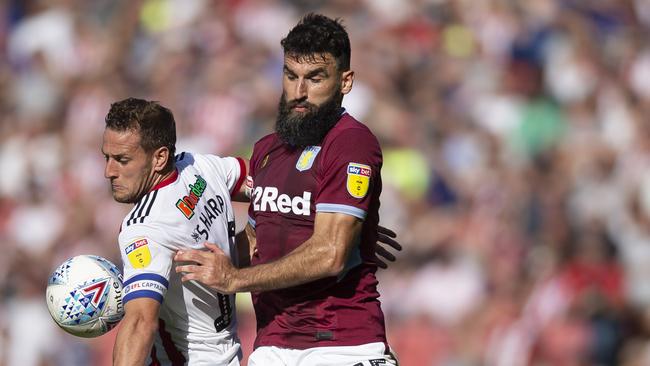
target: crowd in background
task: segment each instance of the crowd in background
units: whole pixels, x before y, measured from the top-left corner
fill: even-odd
[[[279,41],[305,12],[314,11],[343,19],[351,38],[355,87],[343,102],[349,112],[370,127],[382,144],[384,155],[381,223],[396,230],[404,249],[389,269],[379,271],[382,306],[386,315],[389,341],[404,366],[650,365],[650,37],[650,2],[643,0],[297,0],[4,0],[0,5],[0,332],[0,366],[110,364],[113,333],[88,341],[66,335],[53,324],[45,307],[44,292],[48,274],[66,258],[83,253],[99,254],[120,264],[116,241],[120,222],[130,207],[114,202],[102,171],[101,136],[109,103],[131,96],[157,100],[175,113],[179,138],[177,150],[248,157],[253,142],[273,130],[281,88],[282,53]],[[254,317],[245,296],[240,296],[240,331],[247,355],[254,335]],[[245,220],[245,207],[238,207],[240,228]]]

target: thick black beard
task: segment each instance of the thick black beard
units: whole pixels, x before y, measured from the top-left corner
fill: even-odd
[[[340,119],[342,94],[340,92],[334,95],[320,106],[318,106],[302,100],[287,102],[285,93],[281,96],[279,104],[279,110],[276,122],[275,130],[281,140],[285,143],[294,148],[303,148],[309,146],[319,145],[327,134]],[[308,107],[308,111],[302,114],[296,113],[292,113],[292,108],[297,105]]]

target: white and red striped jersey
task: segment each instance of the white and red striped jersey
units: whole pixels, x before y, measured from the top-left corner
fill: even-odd
[[[119,237],[119,245],[124,267],[124,303],[142,297],[152,298],[160,302],[159,330],[148,363],[155,365],[182,365],[189,364],[238,365],[241,352],[237,335],[233,295],[224,295],[193,281],[181,283],[181,275],[174,271],[173,257],[179,249],[202,249],[205,241],[215,243],[235,261],[235,218],[231,202],[231,195],[237,192],[246,176],[245,165],[241,159],[208,155],[181,153],[176,156],[176,172],[158,185],[138,202],[124,219]]]

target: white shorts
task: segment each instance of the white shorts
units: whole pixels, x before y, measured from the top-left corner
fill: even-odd
[[[273,346],[265,346],[255,349],[250,356],[248,360],[248,366],[297,366],[301,365],[318,366],[398,366],[396,358],[391,354],[387,354],[384,343],[378,342],[355,346],[327,347],[318,347],[302,350],[281,348]]]
[[[240,361],[242,358],[242,352],[239,340],[233,337],[224,339],[216,340],[209,339],[202,342],[195,341],[187,344],[183,350],[178,351],[186,361],[185,364],[190,365],[230,366],[240,366]],[[166,350],[159,337],[156,337],[154,344],[156,358],[159,364],[163,366],[170,366],[178,363],[171,360]],[[146,365],[153,364],[152,356],[150,353]]]

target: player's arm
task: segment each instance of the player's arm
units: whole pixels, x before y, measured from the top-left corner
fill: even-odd
[[[151,350],[153,343],[155,333],[158,328],[158,319],[160,303],[154,299],[144,297],[130,300],[125,305],[125,315],[121,322],[118,332],[113,352],[113,366],[144,365]]]
[[[240,157],[222,157],[210,154],[204,155],[198,154],[194,155],[195,161],[199,161],[206,166],[209,172],[213,173],[216,180],[223,181],[228,188],[230,195],[232,201],[239,202],[250,202],[250,186],[247,179],[249,171],[250,163],[248,159]]]
[[[155,238],[161,236],[156,227],[147,227],[139,223],[124,226],[119,236],[120,250],[123,264],[124,286],[122,300],[124,304],[125,316],[121,321],[113,351],[113,364],[121,366],[126,365],[144,365],[152,349],[153,340],[158,328],[160,306],[166,294],[169,284],[169,277],[171,270],[173,251],[162,245]]]
[[[254,228],[249,224],[247,224],[244,230],[240,232],[236,235],[235,240],[236,245],[238,254],[238,268],[242,268],[250,266],[251,260],[256,250],[256,237]]]
[[[311,237],[297,248],[279,260],[262,265],[246,268],[236,272],[230,279],[227,291],[232,292],[252,292],[265,291],[289,287],[317,280],[321,278],[340,275],[344,270],[351,252],[357,244],[357,240],[360,236],[363,221],[353,216],[340,213],[317,212],[315,218],[314,231]]]
[[[247,174],[249,170],[250,163],[248,159],[238,157],[237,160],[244,165],[240,167],[240,176],[242,181],[239,185],[239,187],[235,187],[236,191],[232,193],[231,197],[232,201],[239,202],[249,202],[251,194],[251,186],[248,179]]]
[[[276,261],[251,267],[239,269],[234,268],[223,252],[213,244],[206,244],[210,251],[187,251],[176,253],[176,261],[192,261],[198,264],[176,266],[176,272],[184,272],[183,281],[196,280],[225,293],[246,292],[257,292],[289,287],[313,281],[324,277],[337,276],[344,271],[347,260],[361,233],[362,221],[356,217],[340,213],[317,212],[315,220],[314,231],[310,238],[293,251]]]

